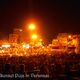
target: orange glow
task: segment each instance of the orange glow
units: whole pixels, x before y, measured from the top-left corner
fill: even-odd
[[[22,32],[24,30],[21,29],[18,31]]]
[[[35,25],[34,24],[30,24],[29,27],[30,30],[34,30],[35,29]]]
[[[40,43],[42,40],[43,39],[40,39]]]
[[[23,48],[25,48],[25,45],[23,45]]]
[[[68,38],[71,38],[71,35],[69,35]]]
[[[37,39],[37,35],[35,34],[33,34],[32,37],[32,39]]]
[[[77,41],[75,40],[73,40],[73,44],[76,45],[77,43]]]

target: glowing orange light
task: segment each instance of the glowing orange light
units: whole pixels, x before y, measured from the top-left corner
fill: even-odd
[[[21,29],[18,31],[22,32],[24,30]]]
[[[37,35],[35,34],[33,34],[32,37],[32,39],[37,39]]]
[[[71,38],[71,35],[67,36],[70,38]]]
[[[30,30],[34,30],[35,29],[35,25],[34,24],[30,24],[29,27]]]
[[[77,44],[77,41],[75,40],[73,40],[73,44]]]
[[[42,39],[39,40],[42,41]]]

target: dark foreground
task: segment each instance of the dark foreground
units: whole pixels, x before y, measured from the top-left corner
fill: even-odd
[[[80,80],[80,54],[74,54],[76,53],[68,54],[64,53],[66,54],[58,54],[48,55],[44,54],[33,56],[27,56],[29,57],[23,56],[11,56],[13,57],[5,56],[0,56],[0,79],[4,79],[3,80],[6,78],[9,80],[13,80],[17,79],[22,80]]]

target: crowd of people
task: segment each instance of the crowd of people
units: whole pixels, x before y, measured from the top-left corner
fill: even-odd
[[[32,80],[32,78],[34,78],[36,79],[33,80],[42,80],[43,77],[43,80],[50,80],[48,79],[55,80],[80,80],[80,54],[73,53],[69,54],[67,53],[61,54],[51,53],[51,55],[49,55],[42,53],[44,54],[40,54],[29,56],[6,56],[8,55],[4,56],[0,56],[0,73],[3,74],[22,74],[27,75],[25,74],[30,75],[26,77],[25,80],[29,79],[27,78],[31,78],[31,79]],[[36,78],[34,77],[35,76],[31,77],[31,74],[34,74],[38,76]],[[45,75],[43,76],[40,75]]]

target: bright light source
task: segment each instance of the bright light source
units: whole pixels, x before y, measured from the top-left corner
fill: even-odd
[[[23,48],[25,48],[25,45],[23,45]]]
[[[2,45],[2,47],[8,48],[12,45]]]
[[[29,27],[30,30],[34,30],[35,29],[35,25],[34,24],[30,24]]]
[[[29,47],[29,44],[25,44],[24,46],[23,44],[23,48],[25,48],[29,49],[30,45]]]
[[[71,35],[69,35],[68,38],[71,38]]]
[[[37,35],[35,34],[33,34],[32,37],[32,39],[37,39]]]
[[[37,39],[37,35],[35,34],[33,34],[32,37],[32,39]]]
[[[26,48],[29,49],[30,45],[29,47],[29,44],[26,44]]]

